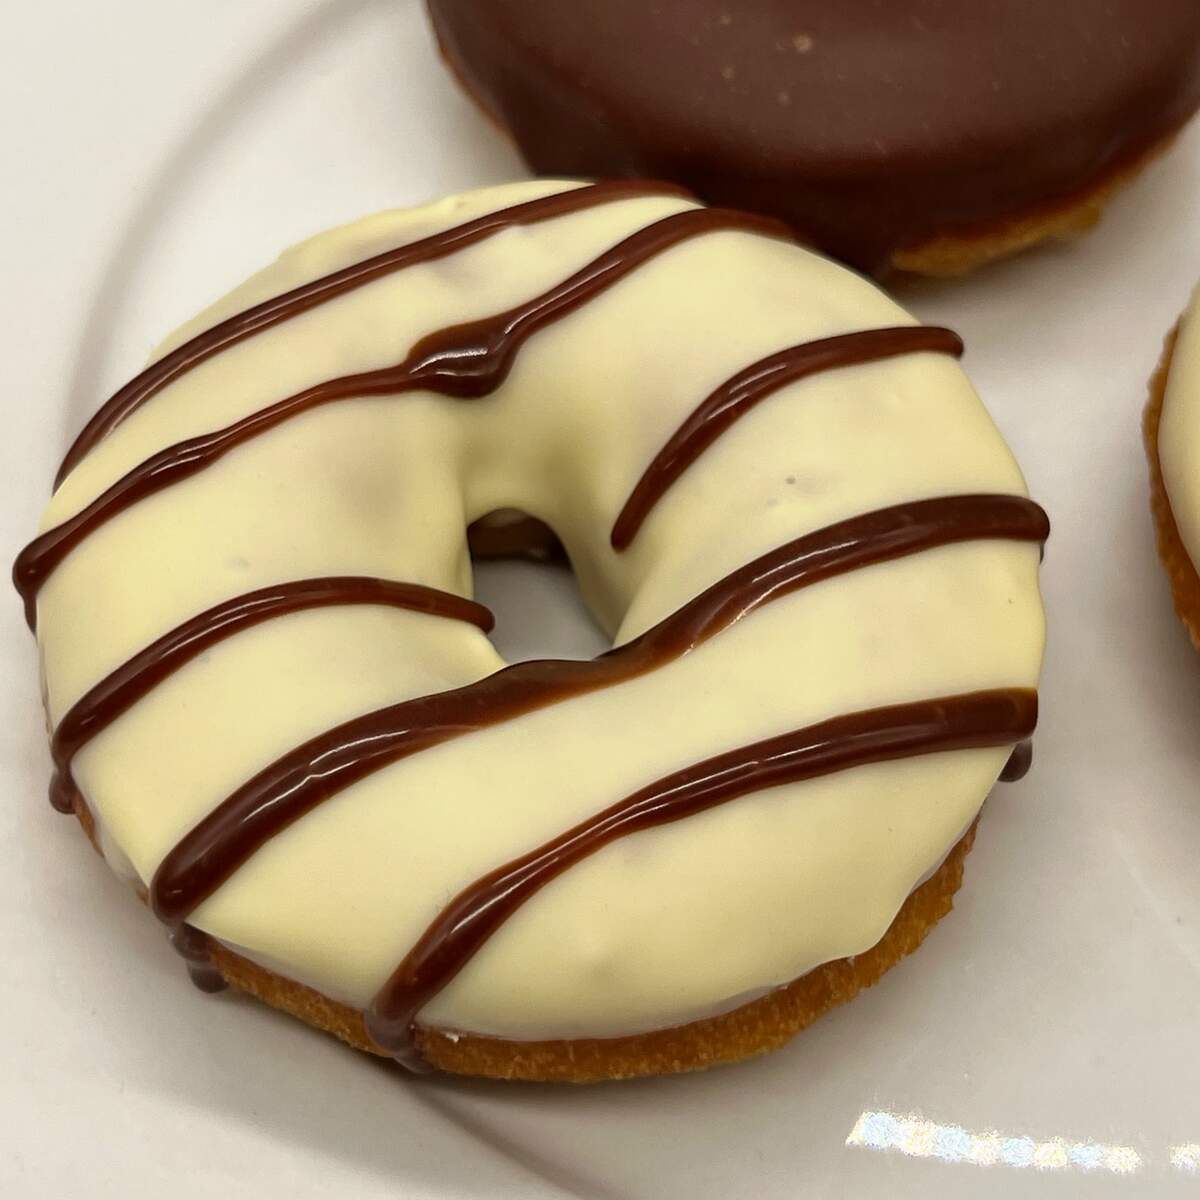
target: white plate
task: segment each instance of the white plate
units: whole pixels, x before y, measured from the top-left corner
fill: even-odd
[[[157,928],[43,800],[48,767],[38,716],[34,656],[14,595],[2,609],[4,750],[10,769],[0,822],[0,1195],[16,1197],[438,1197],[826,1198],[831,1197],[1187,1196],[1199,1190],[1200,1030],[1200,736],[1200,663],[1175,620],[1152,544],[1138,422],[1148,373],[1200,267],[1200,128],[1116,202],[1096,236],[985,271],[963,284],[910,286],[902,297],[925,319],[954,325],[967,338],[967,365],[1055,522],[1043,574],[1052,627],[1034,772],[990,803],[954,915],[882,984],[766,1060],[701,1076],[577,1090],[413,1080],[245,1000],[194,993]],[[10,489],[0,517],[9,558],[32,532],[57,455],[86,412],[136,369],[157,337],[296,238],[362,213],[520,174],[520,165],[448,82],[433,55],[417,0],[129,0],[92,4],[44,1],[6,10],[0,100],[7,152],[3,206],[4,475]],[[495,567],[484,582],[508,654],[594,650],[596,636],[552,594],[553,636],[511,601],[532,571]],[[992,1153],[1017,1165],[953,1161]]]

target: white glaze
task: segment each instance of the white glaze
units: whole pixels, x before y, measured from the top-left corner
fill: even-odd
[[[1200,288],[1198,288],[1182,318],[1170,365],[1159,428],[1158,450],[1164,485],[1181,538],[1193,564],[1200,564]]]
[[[587,601],[620,643],[628,640],[749,559],[817,527],[884,505],[956,492],[1025,492],[1018,468],[957,364],[932,353],[833,371],[779,390],[736,424],[668,491],[624,556],[607,547],[610,524],[643,467],[702,396],[749,362],[798,341],[913,320],[864,280],[797,247],[725,231],[680,244],[528,341],[496,395],[469,403],[423,394],[335,403],[292,420],[104,525],[53,573],[39,596],[39,627],[51,719],[145,643],[209,605],[266,584],[313,575],[362,573],[469,592],[465,524],[497,508],[521,508],[551,523],[570,549]],[[989,687],[1036,686],[1044,638],[1035,545],[987,541],[941,548],[818,584],[764,607],[683,658],[640,679],[523,717],[408,758],[346,790],[276,838],[191,916],[194,925],[333,997],[363,1007],[439,908],[463,885],[663,774],[722,751],[849,710]],[[1001,748],[924,757],[770,790],[609,846],[552,883],[515,915],[421,1015],[422,1023],[516,1038],[613,1035],[675,1024],[791,980],[824,961],[867,950],[977,812],[1009,752]],[[75,759],[80,790],[143,882],[185,830],[264,764],[312,734],[363,710],[480,678],[502,664],[485,635],[461,623],[381,608],[333,608],[288,616],[239,634],[188,665],[101,734]],[[661,197],[622,201],[494,236],[446,259],[402,271],[259,335],[194,370],[131,416],[78,466],[51,501],[43,527],[58,524],[162,445],[221,426],[320,379],[396,363],[421,334],[526,301],[635,230],[690,203]],[[163,349],[249,304],[379,251],[569,184],[515,184],[361,222],[308,241],[196,319]]]

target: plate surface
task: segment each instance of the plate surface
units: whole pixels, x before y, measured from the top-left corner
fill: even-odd
[[[967,367],[1055,523],[1042,577],[1052,626],[1034,771],[989,804],[957,907],[921,951],[878,986],[768,1059],[702,1076],[577,1090],[411,1080],[250,1002],[195,993],[154,925],[43,799],[48,771],[32,650],[14,595],[0,608],[6,796],[0,811],[0,1025],[0,1194],[16,1197],[432,1197],[720,1198],[1189,1196],[1200,1190],[1200,872],[1200,664],[1176,621],[1154,553],[1137,421],[1160,344],[1200,271],[1200,126],[1116,202],[1094,236],[992,268],[959,285],[909,284],[900,298],[925,320],[955,326],[968,342]],[[7,561],[32,532],[58,455],[87,412],[136,369],[159,336],[297,238],[366,212],[523,174],[518,162],[443,75],[416,0],[207,0],[202,21],[183,0],[123,0],[105,5],[19,4],[5,22],[0,83],[9,160],[3,211],[5,367],[2,546]],[[481,581],[507,654],[594,652],[598,637],[573,611],[569,584],[498,566]],[[514,600],[533,585],[537,606]]]

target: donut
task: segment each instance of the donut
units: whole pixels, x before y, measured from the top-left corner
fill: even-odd
[[[767,1050],[876,979],[948,912],[981,806],[997,779],[1026,769],[1045,629],[1036,575],[1049,522],[958,364],[959,337],[918,323],[868,281],[796,244],[777,221],[702,205],[668,184],[542,181],[504,185],[366,219],[304,242],[177,332],[92,418],[68,452],[39,532],[13,570],[39,645],[57,808],[77,815],[108,862],[145,899],[205,990],[231,983],[362,1048],[412,1066],[507,1078],[586,1080],[695,1069]],[[520,513],[497,552],[543,551],[551,529],[614,648],[592,660],[503,663],[487,636],[492,614],[471,598],[470,530],[495,513]]]
[[[636,0],[427,0],[444,59],[479,105],[514,141],[534,173],[674,178],[708,201],[780,217],[811,244],[868,272],[904,271],[947,276],[1094,224],[1109,194],[1165,147],[1200,104],[1200,5],[1191,0],[753,0],[649,4]]]
[[[1196,291],[1176,328],[1168,335],[1157,370],[1152,379],[1143,424],[1146,451],[1150,467],[1151,503],[1159,555],[1170,581],[1175,608],[1195,645],[1200,649],[1200,581],[1195,564],[1200,556],[1200,490],[1197,485],[1198,456],[1200,452],[1200,288]]]

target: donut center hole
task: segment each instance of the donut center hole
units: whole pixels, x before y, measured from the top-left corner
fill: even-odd
[[[523,514],[508,511],[487,516],[470,527],[468,537],[472,560],[475,598],[492,610],[497,623],[490,636],[497,649],[508,663],[545,658],[590,659],[610,648],[610,642],[589,613],[560,542],[546,524]]]

